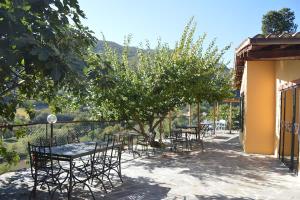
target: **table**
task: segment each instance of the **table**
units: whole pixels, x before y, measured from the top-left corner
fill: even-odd
[[[90,155],[94,154],[96,142],[83,142],[81,143],[75,143],[58,146],[55,146],[51,147],[51,156],[53,160],[61,161],[65,161],[69,162],[69,168],[68,173],[69,177],[69,182],[68,199],[70,199],[73,187],[73,180],[75,177],[73,173],[73,163],[74,159],[83,157],[84,156]],[[105,151],[107,147],[111,149],[113,145],[111,144],[107,146],[107,142],[101,141],[97,141],[98,147],[95,152],[98,152]],[[115,146],[120,147],[121,143],[116,143],[118,144],[114,144]],[[45,152],[46,156],[48,153],[50,156],[50,151],[49,153]]]
[[[195,134],[196,136],[196,140],[200,139],[200,136],[198,139],[198,135],[201,133],[198,131],[198,126],[194,125],[185,125],[181,126],[177,126],[175,127],[182,130],[182,133],[184,133],[186,137],[187,140],[187,134]],[[190,129],[195,129],[195,132],[194,132]]]
[[[175,127],[182,130],[182,133],[184,133],[187,141],[188,141],[188,134],[195,134],[196,138],[196,140],[200,141],[202,147],[202,151],[204,148],[203,139],[201,139],[201,135],[202,133],[202,138],[204,137],[206,132],[209,130],[209,125],[210,127],[211,123],[206,122],[204,123],[200,123],[200,127],[199,127],[195,125],[189,125],[177,126]],[[191,131],[191,129],[195,129],[195,132]],[[188,146],[188,144],[185,145]]]

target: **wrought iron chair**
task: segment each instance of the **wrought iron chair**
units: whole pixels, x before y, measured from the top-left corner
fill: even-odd
[[[57,139],[55,135],[52,139],[52,143],[51,144],[51,140],[50,138],[46,138],[42,137],[38,138],[40,139],[39,143],[40,141],[40,146],[57,146],[58,142],[57,144]]]
[[[172,146],[172,150],[173,150],[177,151],[179,146],[181,146],[181,147],[183,151],[184,147],[189,148],[190,144],[189,143],[188,138],[184,137],[183,133],[181,129],[175,129],[171,131],[169,138],[171,141]]]
[[[54,193],[58,187],[61,191],[62,190],[61,186],[65,180],[60,180],[60,176],[66,171],[63,171],[59,165],[55,165],[53,159],[50,146],[38,146],[28,143],[28,149],[30,161],[31,173],[32,177],[34,180],[34,186],[32,192],[35,195],[38,184],[42,189],[45,184],[47,186],[49,194],[50,196],[51,192],[50,187],[55,187]]]
[[[121,169],[121,158],[123,142],[118,142],[117,138],[114,136],[112,136],[110,143],[108,141],[106,152],[109,153],[107,158],[108,160],[108,162],[106,163],[108,170],[108,177],[110,177],[112,171],[116,172],[120,179],[122,183],[123,182],[122,178]]]
[[[77,134],[73,132],[69,131],[68,132],[67,138],[67,142],[68,144],[75,143],[80,143],[80,140]]]
[[[121,144],[117,142],[117,140],[116,136],[107,134],[108,135],[104,135],[104,138],[105,146],[102,147],[103,150],[96,153],[93,159],[94,174],[95,174],[93,179],[97,179],[102,185],[106,193],[106,187],[104,183],[104,176],[108,180],[112,188],[113,187],[114,187],[111,180],[111,171],[112,171],[116,172],[122,182],[123,182],[121,174],[121,160],[122,146]]]
[[[136,142],[135,151],[138,152],[141,150],[141,151],[140,156],[141,154],[141,153],[146,152],[147,156],[149,152],[148,153],[149,147],[149,138],[145,136],[141,135],[138,135],[136,138]],[[140,149],[139,150],[139,145],[142,148]]]
[[[101,184],[106,194],[108,192],[104,183],[104,177],[106,177],[112,188],[113,186],[113,185],[108,174],[108,170],[107,166],[108,162],[107,155],[108,144],[107,144],[104,146],[97,145],[99,146],[97,147],[104,148],[104,151],[98,151],[98,153],[95,148],[95,152],[96,152],[93,156],[92,161],[92,166],[93,170],[91,172],[93,177],[92,180],[92,184],[95,179],[99,181]]]
[[[88,187],[89,190],[94,200],[95,200],[95,197],[91,188],[91,184],[93,183],[93,179],[98,177],[97,176],[95,165],[96,160],[97,150],[99,147],[97,143],[96,142],[93,154],[89,157],[92,160],[84,161],[84,159],[80,159],[80,160],[82,163],[78,165],[75,163],[79,161],[74,161],[72,168],[72,172],[73,183],[72,188],[76,185],[80,184],[83,185],[83,189],[84,187]],[[106,189],[105,187],[103,183],[103,186],[106,193]]]

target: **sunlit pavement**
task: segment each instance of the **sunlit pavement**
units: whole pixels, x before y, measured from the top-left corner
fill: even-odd
[[[205,150],[202,152],[200,147],[196,146],[191,151],[175,152],[167,151],[152,153],[149,156],[145,155],[133,158],[132,154],[124,153],[122,167],[123,171],[124,183],[120,183],[117,178],[114,179],[115,187],[110,189],[108,194],[104,194],[99,188],[95,188],[95,195],[97,199],[140,199],[138,200],[147,199],[153,200],[158,199],[196,199],[231,200],[235,199],[244,200],[259,199],[264,200],[279,199],[300,199],[300,178],[290,173],[287,168],[280,163],[277,158],[272,156],[252,155],[246,154],[242,152],[237,134],[226,134],[218,133],[216,136],[205,138]],[[32,181],[30,175],[29,170],[22,170],[22,171],[7,173],[0,176],[0,199],[25,199],[29,197],[30,190],[32,189]],[[87,190],[83,191],[81,187],[74,191],[74,199],[92,199]],[[47,199],[48,195],[47,191],[38,190],[37,195],[37,199]],[[64,199],[67,195],[56,195],[56,198]]]

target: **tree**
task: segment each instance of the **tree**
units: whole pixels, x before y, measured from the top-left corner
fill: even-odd
[[[72,92],[78,95],[81,93],[81,86],[79,70],[83,68],[84,64],[84,60],[88,47],[94,44],[95,40],[91,31],[81,25],[80,19],[85,17],[76,0],[60,1],[62,0],[2,0],[0,4],[0,119],[2,123],[11,121],[13,120],[18,106],[26,106],[27,99],[36,99],[43,100],[49,103],[53,102],[58,91],[62,91]],[[0,155],[10,163],[17,161],[17,156],[15,152],[9,152],[0,140]]]
[[[281,10],[277,11],[270,11],[264,15],[263,14],[262,25],[262,32],[264,35],[273,34],[280,34],[284,32],[292,33],[296,32],[297,28],[297,24],[294,23],[295,17],[295,15],[293,11],[289,8],[282,8]]]
[[[57,0],[43,0],[39,1],[33,0],[23,0],[15,1],[5,0],[0,3],[0,87],[0,114],[2,120],[9,121],[13,119],[16,111],[17,106],[22,106],[25,99],[39,99],[44,100],[49,103],[53,100],[59,90],[78,91],[77,82],[73,81],[76,76],[78,80],[79,74],[77,69],[81,69],[84,64],[84,56],[87,49],[95,41],[92,35],[91,31],[81,25],[80,18],[85,17],[76,0],[65,1]]]
[[[196,42],[192,42],[196,25],[192,26],[192,19],[187,26],[180,41],[173,50],[169,48],[167,44],[163,44],[159,41],[156,49],[150,49],[149,44],[145,50],[139,50],[138,55],[137,65],[132,65],[128,64],[127,48],[125,48],[121,60],[113,50],[108,47],[103,55],[97,55],[91,56],[88,65],[87,73],[89,82],[88,87],[89,94],[84,102],[89,102],[89,107],[95,112],[94,116],[110,119],[125,120],[128,127],[148,137],[154,142],[156,134],[156,128],[167,115],[171,111],[178,107],[187,103],[203,100],[212,101],[217,100],[226,96],[229,85],[228,77],[223,75],[224,65],[221,60],[223,54],[227,48],[221,51],[216,47],[215,42],[211,43],[205,51],[203,48],[204,37],[200,37]],[[129,41],[125,41],[125,46],[128,46]]]
[[[152,51],[148,44],[146,50],[139,50],[137,65],[131,66],[128,61],[127,49],[126,47],[120,60],[118,55],[107,46],[104,55],[97,55],[91,56],[88,65],[87,74],[90,81],[88,90],[90,93],[85,101],[89,102],[89,106],[95,111],[94,115],[103,118],[108,119],[125,120],[127,127],[133,129],[141,134],[154,140],[156,134],[155,129],[168,113],[171,110],[181,102],[176,86],[172,85],[176,76],[177,71],[172,62],[172,52],[167,45],[163,45],[159,41],[157,47]],[[128,48],[129,40],[124,43]]]
[[[209,44],[206,50],[203,45],[206,36],[205,34],[201,36],[194,42],[193,41],[194,34],[196,27],[196,23],[193,24],[193,19],[191,19],[184,31],[180,42],[175,49],[174,54],[176,64],[180,66],[183,72],[179,77],[179,82],[184,83],[180,85],[180,89],[183,93],[182,95],[185,100],[184,101],[190,104],[197,103],[197,124],[200,125],[200,102],[206,102],[212,103],[220,101],[226,97],[229,97],[231,93],[231,76],[226,69],[226,64],[222,58],[224,54],[231,46],[227,46],[220,50],[217,46],[215,40],[209,43]]]

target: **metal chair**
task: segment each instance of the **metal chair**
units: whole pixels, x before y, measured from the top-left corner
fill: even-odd
[[[135,152],[140,152],[140,151],[141,149],[141,151],[142,152],[138,154],[140,155],[144,152],[146,152],[147,156],[149,152],[148,153],[149,147],[149,138],[146,136],[142,135],[138,135],[136,138],[136,141]],[[139,145],[142,148],[140,149],[139,149]]]
[[[38,146],[28,143],[28,149],[30,161],[30,166],[32,178],[34,179],[34,186],[32,192],[35,195],[38,184],[41,188],[45,185],[47,186],[49,194],[50,196],[51,192],[50,187],[55,187],[54,193],[58,187],[59,188],[61,192],[61,187],[64,181],[60,182],[60,177],[64,172],[59,165],[55,165],[53,161],[53,157],[51,151],[51,147],[49,146]]]
[[[112,187],[114,187],[111,180],[111,171],[112,171],[116,172],[122,182],[123,182],[122,178],[121,169],[121,164],[122,144],[118,143],[117,141],[117,137],[113,135],[106,135],[104,136],[106,145],[104,148],[104,150],[96,153],[94,158],[93,159],[93,165],[95,170],[96,176],[93,178],[96,178],[102,185],[106,193],[106,188],[103,181],[104,177],[106,177]]]
[[[73,161],[72,168],[72,176],[73,182],[71,186],[72,188],[76,185],[80,184],[83,185],[83,189],[84,187],[88,187],[93,199],[95,200],[95,197],[93,192],[89,183],[92,183],[94,178],[96,177],[95,169],[94,164],[95,166],[95,156],[97,152],[98,146],[98,145],[96,142],[93,154],[90,156],[89,157],[90,160],[85,161],[84,159],[81,159],[77,161]],[[81,161],[81,162],[79,165],[75,162],[78,162]],[[105,191],[106,193],[106,188]]]
[[[120,179],[122,183],[123,182],[122,178],[121,169],[121,160],[122,148],[123,144],[117,142],[117,138],[114,136],[112,136],[112,139],[110,145],[108,141],[107,150],[105,150],[109,153],[107,159],[108,157],[108,164],[107,162],[108,172],[108,177],[110,177],[112,171],[116,172]],[[109,147],[111,148],[108,148]]]
[[[39,143],[40,141],[40,146],[56,146],[58,145],[56,136],[55,135],[52,139],[52,143],[51,144],[51,140],[50,138],[46,138],[42,137],[38,138],[40,139]]]
[[[108,147],[108,143],[104,146],[97,146],[104,149],[104,151],[101,151],[97,152],[95,148],[95,152],[95,153],[92,158],[92,169],[91,173],[93,177],[92,178],[92,184],[95,179],[99,181],[101,184],[106,194],[108,192],[104,183],[104,177],[106,177],[112,188],[113,186],[113,185],[108,174],[108,170],[107,166],[108,164],[107,153]]]
[[[73,132],[69,131],[68,130],[67,139],[67,143],[69,144],[76,143],[80,143],[80,140],[77,134]]]
[[[184,137],[183,138],[183,133],[181,129],[175,129],[171,131],[170,135],[169,139],[170,138],[172,146],[172,149],[176,151],[178,150],[178,146],[181,146],[183,150],[185,145],[186,148],[189,148],[189,143],[188,138]]]

